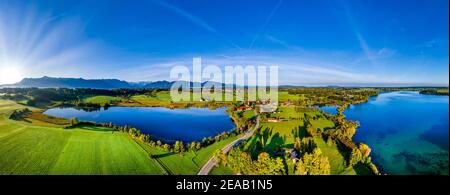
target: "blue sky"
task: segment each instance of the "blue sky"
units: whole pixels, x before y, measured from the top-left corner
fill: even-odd
[[[0,66],[12,66],[21,77],[55,76],[59,77],[116,78],[131,81],[151,81],[168,79],[170,68],[176,65],[192,65],[192,57],[201,57],[204,65],[279,65],[280,84],[311,85],[355,84],[406,85],[414,84],[437,85],[448,85],[449,11],[448,0],[427,0],[417,1],[409,0],[383,1],[357,0],[353,1],[337,0],[206,0],[88,1],[44,1],[0,0]]]

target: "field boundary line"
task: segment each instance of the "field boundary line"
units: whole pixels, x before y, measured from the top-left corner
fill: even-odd
[[[159,160],[160,159],[154,158],[153,159],[152,154],[143,147],[142,146],[142,145],[132,138],[130,137],[128,138],[132,139],[138,146],[139,144],[139,147],[147,153],[147,157],[151,160],[156,162],[161,170],[165,173],[169,175],[173,175],[173,174],[168,167],[165,166],[164,163]]]

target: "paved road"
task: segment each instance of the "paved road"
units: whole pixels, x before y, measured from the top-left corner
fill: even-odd
[[[252,130],[245,133],[241,137],[222,148],[222,152],[225,153],[227,153],[232,149],[237,146],[243,141],[247,139],[252,136],[259,126],[259,119],[257,116],[256,123],[256,124]],[[216,162],[214,157],[213,155],[201,169],[198,173],[198,175],[207,175],[216,164]]]

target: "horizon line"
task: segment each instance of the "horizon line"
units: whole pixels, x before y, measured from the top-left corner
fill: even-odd
[[[366,83],[360,82],[354,83],[314,83],[292,84],[279,84],[278,87],[445,87],[449,88],[449,84],[441,83],[423,83],[417,82],[413,83],[391,82],[392,83],[386,82],[370,82]],[[141,81],[130,81],[114,78],[94,78],[72,77],[59,77],[43,76],[41,77],[25,77],[20,81],[15,83],[9,84],[0,84],[0,87],[9,86],[13,86],[18,84],[26,79],[40,79],[44,78],[63,79],[80,79],[89,81],[90,80],[116,80],[125,82],[130,83],[141,83],[146,82],[150,83],[159,82],[177,82],[169,80]],[[223,83],[221,84],[230,85],[236,85],[233,83]],[[194,82],[192,81],[181,81],[184,82]],[[245,87],[249,87],[246,84]],[[209,81],[204,81],[204,83]]]

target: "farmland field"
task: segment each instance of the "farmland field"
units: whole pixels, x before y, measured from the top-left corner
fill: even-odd
[[[284,119],[284,121],[278,122],[265,122],[261,123],[261,129],[263,133],[256,135],[249,139],[244,149],[249,151],[254,158],[258,153],[256,144],[258,141],[262,143],[262,150],[266,152],[274,152],[277,146],[286,147],[293,147],[294,141],[294,137],[292,133],[293,129],[304,126],[303,120],[306,115],[316,119],[310,120],[313,127],[322,129],[334,127],[334,123],[323,117],[321,113],[317,111],[307,112],[296,112],[293,107],[280,107],[278,113],[271,114],[271,117],[276,117]],[[315,138],[316,146],[321,149],[323,155],[329,159],[331,170],[331,174],[338,174],[353,175],[357,173],[351,168],[347,168],[345,165],[345,158],[338,149],[336,145],[329,145],[321,138]],[[222,173],[227,171],[227,167],[219,167],[212,170],[214,171],[210,174]],[[264,138],[264,131],[268,131],[273,136],[268,136]]]
[[[0,101],[0,152],[2,155],[0,159],[0,174],[159,174],[163,173],[156,163],[148,157],[147,153],[137,144],[132,140],[127,137],[127,135],[104,128],[87,128],[67,129],[37,126],[23,122],[19,122],[8,119],[8,113],[17,108],[23,107],[12,102],[6,101]]]
[[[45,122],[41,122],[39,127],[29,122],[10,120],[9,115],[14,110],[26,107],[10,101],[0,100],[0,174],[39,174],[43,175],[52,174],[96,174],[169,174],[195,174],[206,161],[212,156],[213,152],[232,141],[234,137],[229,138],[202,149],[195,153],[189,152],[184,155],[173,154],[154,147],[139,143],[130,138],[128,134],[114,131],[108,128],[87,126],[71,129],[64,129],[59,127],[45,126]],[[156,155],[158,158],[150,158],[150,154]]]
[[[88,103],[90,103],[99,104],[103,106],[107,103],[110,104],[114,104],[112,103],[117,102],[121,100],[121,98],[120,97],[106,96],[92,96],[94,97],[89,97],[84,99],[83,102]]]
[[[197,152],[187,152],[182,156],[178,154],[170,153],[155,147],[151,147],[147,145],[141,144],[142,147],[149,153],[154,155],[154,158],[161,162],[166,169],[170,174],[176,174],[193,175],[197,173],[200,169],[212,156],[215,151],[223,147],[235,139],[237,137],[230,137],[230,138],[223,140],[219,142],[206,147],[202,149]]]

